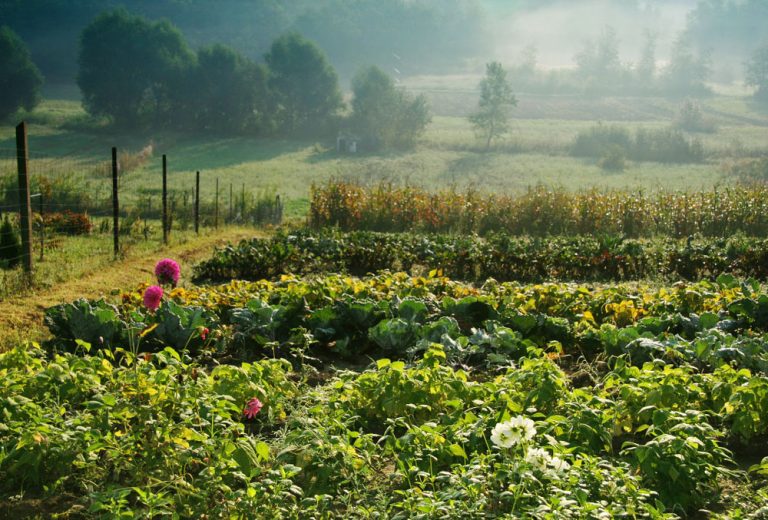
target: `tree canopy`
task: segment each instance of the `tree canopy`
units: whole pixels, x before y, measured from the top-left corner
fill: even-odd
[[[197,63],[191,74],[189,83],[190,89],[186,103],[187,111],[193,114],[195,127],[205,130],[214,130],[225,133],[240,133],[247,130],[254,130],[268,126],[270,117],[267,111],[267,68],[244,57],[232,49],[221,44],[199,49],[197,56]]]
[[[31,110],[40,101],[40,88],[43,82],[41,74],[31,59],[29,51],[24,43],[10,28],[3,26],[0,30],[0,119],[5,119],[22,107]]]
[[[288,33],[276,39],[265,58],[270,70],[269,84],[276,105],[275,118],[280,130],[288,134],[314,134],[330,128],[344,104],[338,82],[338,76],[322,51],[312,42],[297,33]]]
[[[150,123],[165,125],[170,121],[175,102],[175,95],[181,86],[179,82],[195,62],[195,56],[185,42],[180,32],[167,21],[151,22],[120,9],[101,13],[81,34],[79,61],[80,66],[77,81],[83,94],[84,106],[91,114],[109,116],[118,126],[135,127]]]
[[[353,79],[352,84],[353,93],[351,123],[352,129],[364,139],[364,144],[372,148],[407,148],[413,146],[418,138],[423,132],[431,119],[427,102],[424,95],[413,97],[403,90],[396,87],[394,81],[378,67],[370,66],[360,70]]]
[[[510,108],[517,105],[517,101],[512,91],[512,87],[507,78],[506,72],[498,61],[486,64],[486,76],[479,82],[480,98],[477,111],[468,118],[476,130],[486,141],[486,149],[490,148],[492,140],[507,133],[509,126]]]

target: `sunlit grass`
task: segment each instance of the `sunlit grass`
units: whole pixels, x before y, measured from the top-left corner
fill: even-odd
[[[56,247],[46,248],[44,260],[39,262],[39,247],[34,250],[34,274],[30,282],[20,268],[0,271],[0,351],[30,340],[40,340],[46,333],[42,320],[42,312],[47,306],[84,297],[95,298],[113,291],[153,280],[152,267],[157,260],[165,256],[175,257],[182,265],[182,281],[190,280],[193,263],[210,255],[214,245],[262,235],[264,231],[235,226],[226,226],[219,229],[203,228],[199,236],[190,230],[172,230],[168,246],[163,246],[157,233],[146,240],[141,237],[121,237],[121,254],[116,260],[113,255],[112,234],[99,233],[78,237],[55,237],[51,244],[58,242]],[[155,222],[155,230],[160,228]]]
[[[104,267],[112,265],[115,260],[112,234],[95,232],[88,235],[76,236],[55,235],[47,237],[42,262],[40,258],[40,242],[33,243],[33,275],[31,281],[20,267],[9,270],[0,270],[0,300],[18,295],[29,289],[44,290],[59,284],[97,271]],[[163,248],[158,231],[161,227],[158,222],[151,222],[154,232],[147,239],[137,236],[120,235],[120,259],[135,257],[158,251]],[[169,239],[169,246],[177,246],[199,239],[192,230],[173,230]],[[203,229],[203,236],[210,236],[215,230]]]

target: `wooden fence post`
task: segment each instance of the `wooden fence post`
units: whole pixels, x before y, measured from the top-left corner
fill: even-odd
[[[32,240],[31,203],[29,187],[28,162],[28,144],[26,123],[22,121],[16,128],[17,163],[18,171],[19,199],[20,222],[22,247],[22,265],[27,274],[31,276],[32,268]]]
[[[200,173],[198,170],[196,173],[195,202],[194,209],[194,223],[195,233],[199,235],[199,212],[200,190]]]
[[[45,232],[44,209],[44,195],[42,191],[39,194],[40,199],[39,203],[40,223],[40,261],[42,262],[44,259]]]
[[[113,237],[114,257],[116,258],[119,254],[119,209],[118,186],[118,172],[117,147],[112,147],[112,178],[113,184],[112,188],[113,210]]]
[[[216,184],[215,205],[215,229],[218,229],[218,225],[219,205],[219,180],[217,176],[216,180]]]
[[[163,244],[167,246],[168,240],[168,218],[167,195],[167,165],[166,156],[164,153],[162,156],[162,217],[163,239]]]

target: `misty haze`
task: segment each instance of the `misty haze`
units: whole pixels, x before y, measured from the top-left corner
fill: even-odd
[[[768,513],[768,0],[0,0],[0,518],[308,518],[761,519]]]

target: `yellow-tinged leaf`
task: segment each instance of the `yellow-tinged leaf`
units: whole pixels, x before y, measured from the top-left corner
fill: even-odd
[[[183,438],[190,441],[194,441],[201,442],[206,440],[206,437],[200,433],[190,428],[184,427],[179,435]]]
[[[183,438],[177,437],[172,440],[175,444],[184,448],[189,448],[190,446],[189,442]]]
[[[140,338],[142,338],[149,334],[150,333],[158,327],[158,325],[157,323],[153,325],[142,331],[139,335]]]
[[[262,442],[258,442],[255,448],[257,455],[264,461],[268,460],[270,455],[270,451],[269,447],[266,443]]]
[[[457,444],[453,444],[449,446],[449,450],[452,454],[452,455],[464,458],[468,458],[467,457],[465,450],[459,445]]]

